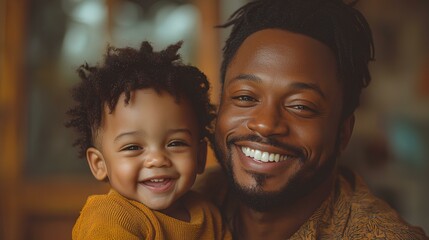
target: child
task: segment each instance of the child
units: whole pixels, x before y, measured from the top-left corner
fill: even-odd
[[[68,111],[71,119],[65,126],[75,128],[80,135],[76,143],[80,148],[81,157],[86,156],[90,169],[97,180],[109,182],[111,189],[108,194],[89,197],[73,229],[72,239],[231,239],[230,233],[224,228],[219,211],[195,193],[189,191],[194,182],[196,175],[203,172],[206,158],[207,140],[211,138],[215,113],[208,96],[209,84],[204,74],[194,67],[181,64],[177,51],[182,46],[180,42],[156,53],[148,42],[143,42],[139,50],[131,48],[118,48],[108,47],[103,66],[93,66],[83,65],[77,70],[82,81],[74,90],[73,96],[78,105]]]

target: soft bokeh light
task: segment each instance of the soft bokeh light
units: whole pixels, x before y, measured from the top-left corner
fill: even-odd
[[[2,0],[0,4],[0,77],[0,188],[0,239],[4,234],[17,237],[13,239],[70,239],[69,232],[87,195],[106,190],[106,184],[99,183],[92,178],[85,160],[77,158],[77,150],[71,146],[75,135],[69,130],[64,128],[65,112],[72,102],[69,90],[79,80],[75,69],[83,63],[96,64],[101,58],[108,44],[120,47],[128,46],[137,47],[142,40],[149,40],[158,49],[181,40],[185,40],[181,52],[184,61],[206,69],[212,84],[216,87],[220,58],[220,54],[228,29],[215,29],[214,25],[225,22],[231,13],[248,0],[188,0],[147,0],[143,1],[125,0],[68,0],[54,1],[48,0],[28,1]],[[350,166],[364,177],[371,189],[395,208],[408,222],[422,227],[429,233],[429,130],[429,0],[361,0],[357,5],[369,21],[374,34],[376,61],[370,64],[373,80],[368,88],[362,93],[361,106],[356,112],[356,123],[351,141],[340,162]]]

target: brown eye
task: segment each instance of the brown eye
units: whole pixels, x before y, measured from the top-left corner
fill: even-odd
[[[232,100],[233,104],[239,107],[251,107],[255,105],[258,101],[257,99],[249,95],[240,95],[232,97]]]
[[[317,115],[318,115],[318,111],[305,105],[299,104],[295,104],[297,105],[291,105],[287,106],[290,110],[292,112],[296,115],[300,117],[309,118],[313,117]]]
[[[140,150],[143,148],[137,145],[129,145],[131,146],[127,146],[121,150],[124,151],[135,151]]]
[[[247,101],[254,102],[257,100],[252,97],[247,95],[242,95],[240,96],[233,97],[233,99],[241,101]]]
[[[190,145],[183,141],[179,141],[175,140],[177,141],[172,141],[166,146],[171,147],[177,147],[188,146]]]
[[[292,107],[295,109],[305,111],[303,110],[313,111],[311,109],[306,106],[302,105],[296,105]]]

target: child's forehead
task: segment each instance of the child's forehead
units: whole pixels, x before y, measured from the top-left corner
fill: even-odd
[[[183,94],[178,92],[174,94],[168,91],[163,89],[147,88],[138,88],[140,89],[135,89],[128,92],[129,93],[123,92],[121,93],[116,104],[115,109],[120,103],[126,106],[137,102],[150,103],[154,105],[162,105],[166,103],[170,104],[175,102],[175,105],[189,105],[190,103],[187,97]]]
[[[157,115],[170,115],[177,114],[175,115],[189,114],[196,118],[194,106],[189,99],[182,95],[178,96],[175,96],[171,93],[165,90],[157,90],[153,88],[141,88],[130,91],[128,97],[126,92],[121,93],[117,100],[116,104],[111,108],[109,105],[110,102],[106,101],[104,104],[103,118],[105,119],[109,115],[118,115],[123,114],[131,109],[136,109],[134,111],[151,112]]]
[[[120,98],[113,112],[108,112],[107,106],[103,116],[103,120],[99,130],[104,139],[108,141],[125,132],[137,132],[141,133],[142,138],[155,139],[163,139],[175,133],[178,133],[178,129],[186,130],[197,138],[200,134],[199,129],[199,121],[194,110],[193,110],[189,101],[184,101],[176,102],[175,98],[170,94],[163,92],[158,92],[153,89],[140,89],[133,92],[130,96],[130,101],[127,103],[124,102],[125,95]]]

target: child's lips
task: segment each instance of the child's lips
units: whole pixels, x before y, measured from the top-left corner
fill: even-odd
[[[171,186],[173,186],[175,179],[171,178],[161,177],[159,178],[153,178],[140,182],[140,184],[152,191],[158,193],[160,193],[165,192],[169,190]]]

